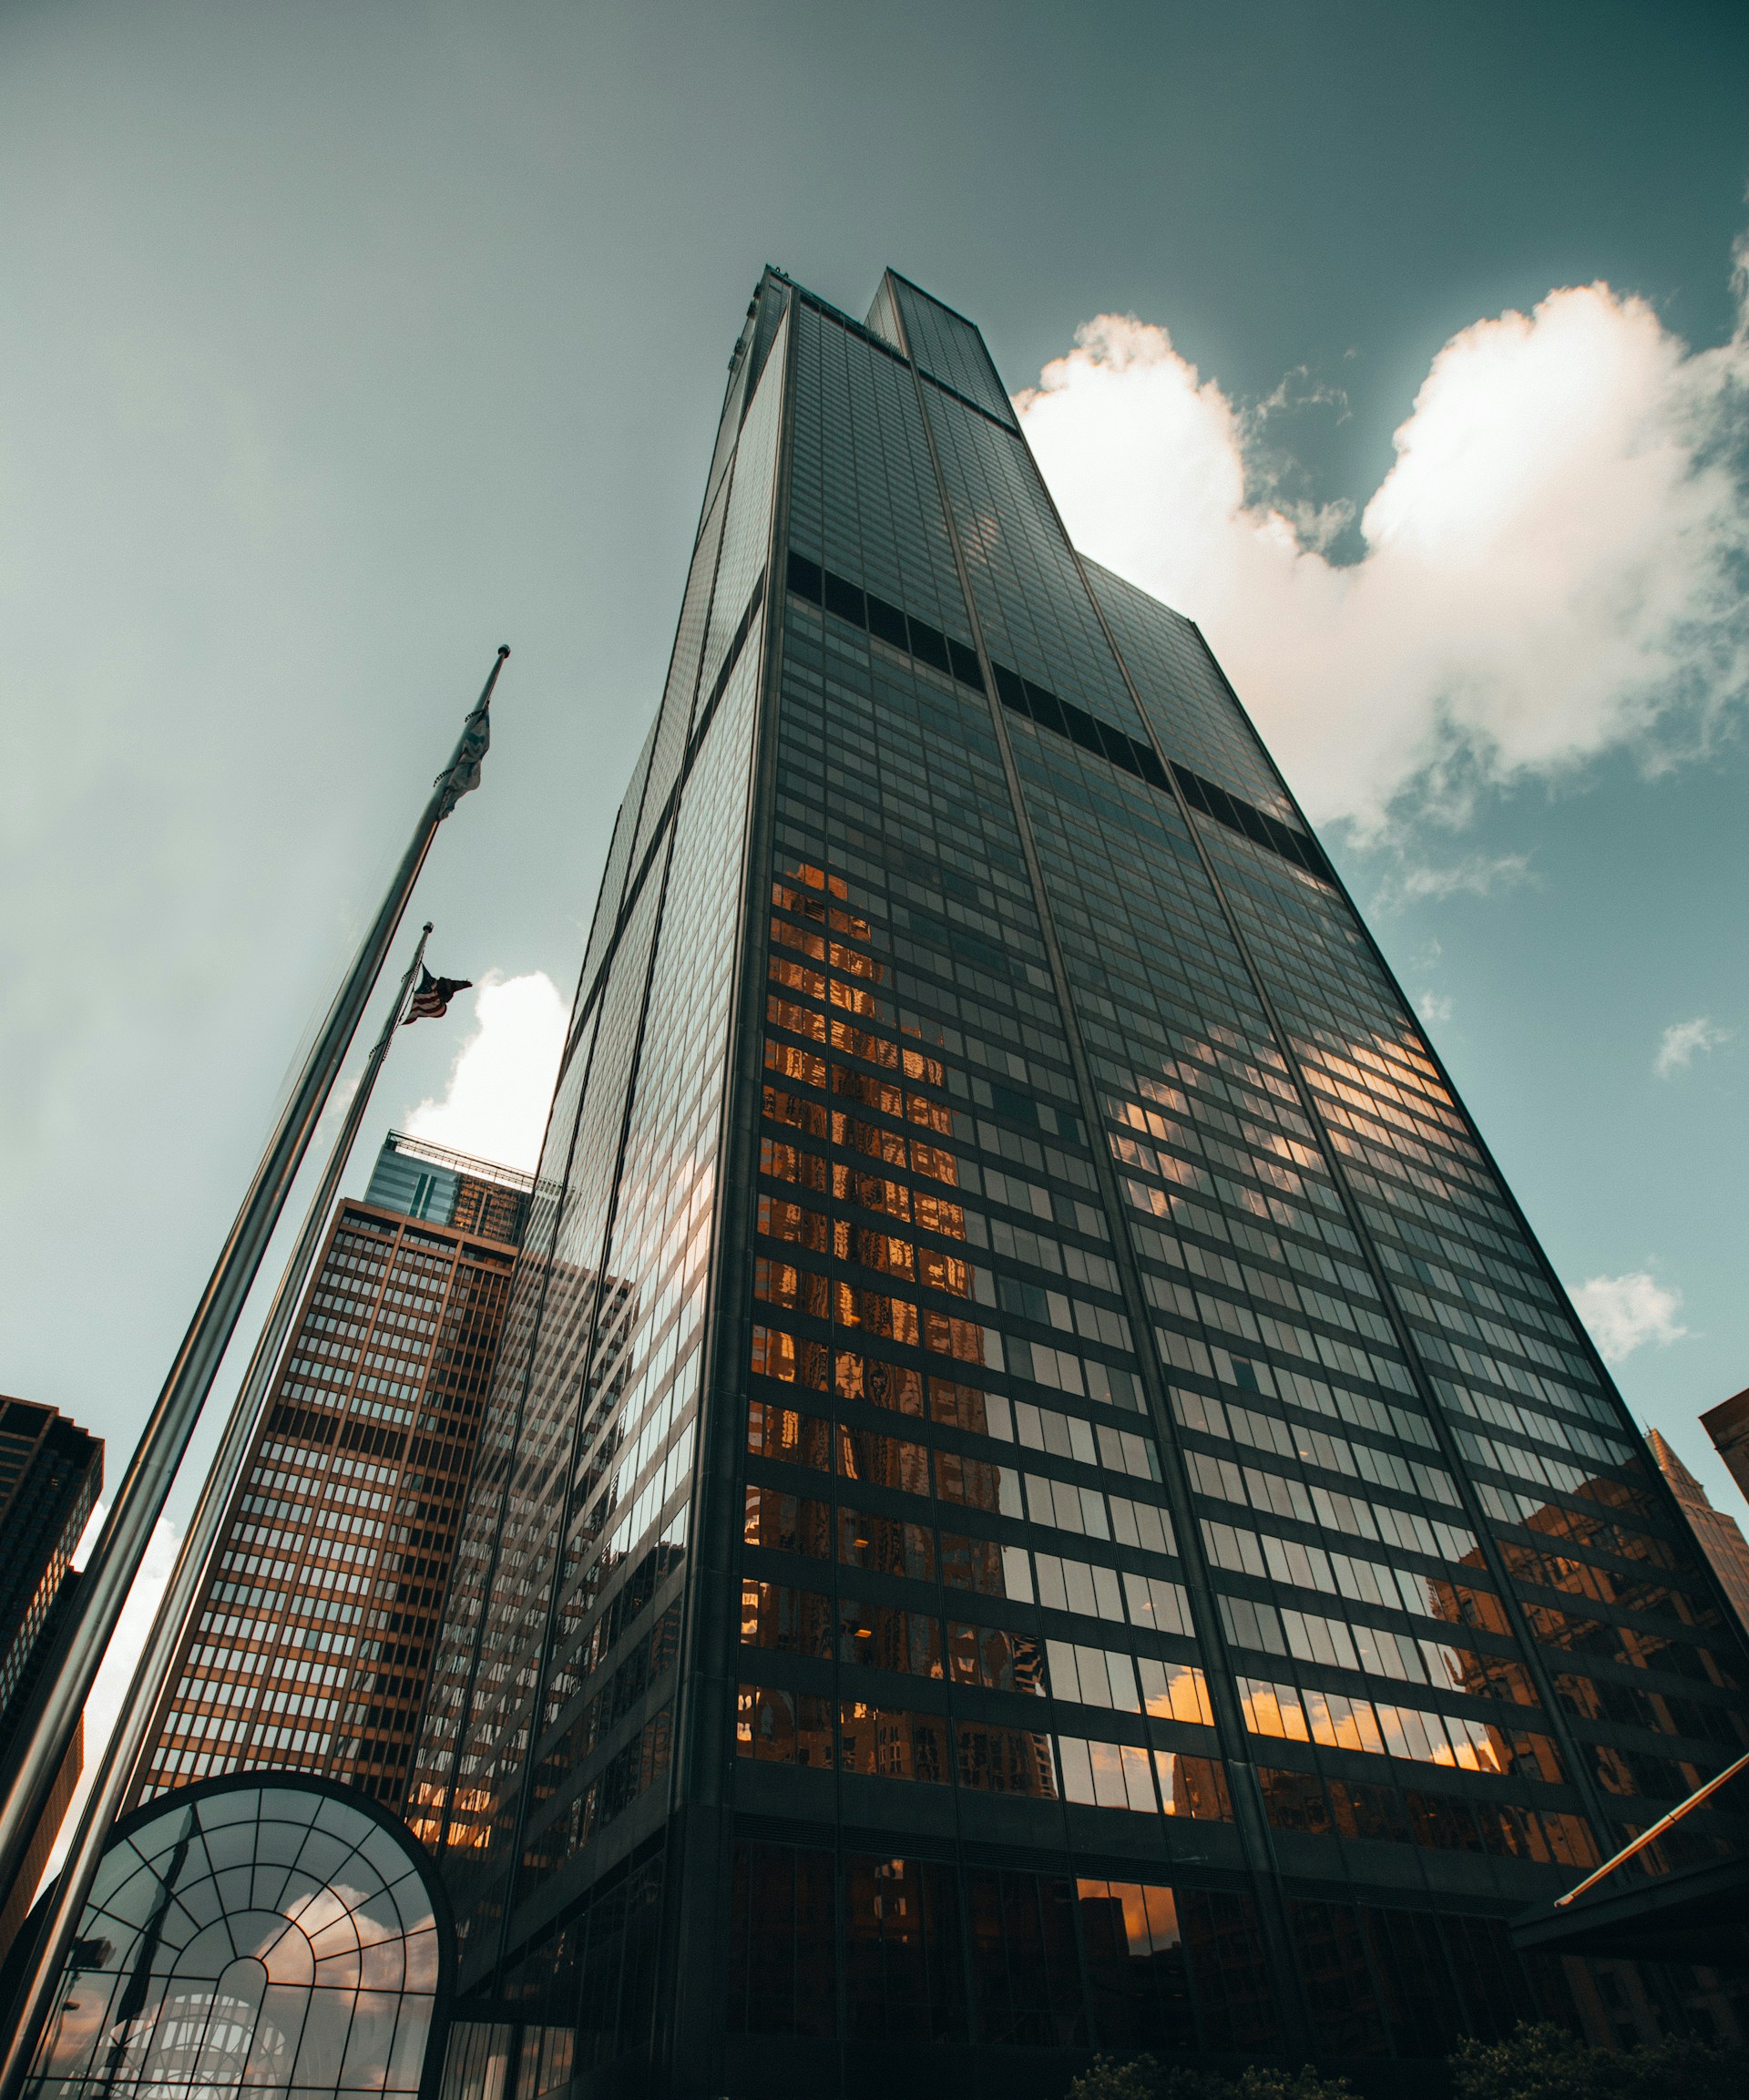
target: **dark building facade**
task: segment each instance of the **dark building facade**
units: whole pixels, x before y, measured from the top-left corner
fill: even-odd
[[[1659,1430],[1649,1434],[1648,1446],[1696,1539],[1743,1626],[1749,1629],[1749,1545],[1734,1518],[1713,1508],[1703,1488]]]
[[[1662,1480],[1417,1023],[1195,628],[1069,547],[977,329],[892,274],[864,324],[768,271],[737,344],[664,697],[620,813],[592,928],[462,1533],[408,1815],[443,1860],[458,1914],[460,2013],[519,2100],[575,2077],[577,2093],[1059,2092],[1089,2047],[1354,2063],[1378,2091],[1419,2089],[1418,2063],[1542,2010],[1609,2030],[1587,1965],[1515,1955],[1505,1921],[1571,1883],[1744,1745],[1749,1659]],[[1644,1984],[1669,2020],[1735,2028],[1717,1980],[1676,1972]],[[1693,1845],[1732,1844],[1730,1817],[1696,1812]]]
[[[1749,1390],[1744,1390],[1702,1415],[1701,1421],[1745,1497],[1749,1497]]]
[[[129,1805],[210,1777],[259,1768],[304,1773],[349,1784],[397,1812],[403,1808],[455,1538],[505,1315],[529,1178],[390,1132],[363,1201],[341,1203],[277,1377],[276,1391],[241,1477]]]
[[[7,1552],[0,1567],[0,1756],[7,1749],[34,1683],[46,1634],[52,1634],[56,1610],[78,1541],[97,1504],[102,1483],[103,1443],[55,1409],[0,1395],[0,1531],[7,1540]]]
[[[56,1646],[80,1579],[70,1561],[99,1498],[103,1470],[103,1443],[54,1409],[0,1396],[0,1533],[8,1544],[0,1570],[0,1775],[10,1770],[21,1726],[30,1709],[46,1664]],[[83,1767],[82,1726],[69,1746],[12,1890],[0,1892],[0,1960],[22,1924]]]

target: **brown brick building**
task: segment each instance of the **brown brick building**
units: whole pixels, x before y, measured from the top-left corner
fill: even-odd
[[[1713,1508],[1703,1488],[1657,1429],[1649,1433],[1651,1450],[1697,1541],[1744,1625],[1749,1628],[1749,1544],[1734,1519]]]
[[[363,1201],[342,1202],[278,1376],[272,1401],[242,1477],[130,1803],[217,1773],[262,1767],[309,1771],[353,1785],[398,1811],[402,1806],[459,1517],[532,1183],[520,1174],[391,1132]]]
[[[1741,1490],[1749,1498],[1749,1389],[1737,1394],[1699,1418]]]

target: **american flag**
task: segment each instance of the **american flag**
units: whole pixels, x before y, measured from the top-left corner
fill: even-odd
[[[472,980],[435,978],[422,965],[420,982],[412,999],[404,1025],[411,1025],[419,1019],[443,1017],[451,999],[460,990],[471,988]]]

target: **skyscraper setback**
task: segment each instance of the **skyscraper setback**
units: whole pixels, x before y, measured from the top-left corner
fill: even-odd
[[[527,1202],[527,1176],[391,1132],[363,1201],[340,1204],[222,1532],[129,1805],[181,1784],[246,1768],[290,1769],[345,1781],[397,1810],[402,1806],[461,1505],[508,1299],[511,1269]]]
[[[1590,1971],[1516,1957],[1504,1921],[1561,1890],[1732,1757],[1748,1736],[1741,1640],[1608,1376],[1355,910],[1193,625],[1070,548],[977,329],[891,273],[862,323],[768,270],[737,344],[664,695],[620,811],[592,927],[463,1531],[407,1814],[444,1860],[457,1908],[465,2062],[500,2055],[516,2100],[556,2089],[708,2095],[884,2089],[1059,2092],[1088,2048],[1399,2061],[1403,2089],[1457,2038],[1548,2011],[1602,2022]],[[1736,1842],[1730,1818],[1698,1811],[1698,1842]]]

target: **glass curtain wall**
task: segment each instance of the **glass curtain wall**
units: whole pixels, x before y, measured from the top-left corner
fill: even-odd
[[[1382,960],[1194,627],[1070,548],[976,329],[893,274],[863,325],[768,271],[738,349],[668,694],[619,825],[542,1171],[547,1251],[524,1262],[494,1409],[501,1438],[469,1519],[478,1579],[456,1598],[447,1692],[428,1723],[431,1819],[455,1877],[467,1977],[514,2018],[575,2024],[582,2074],[646,2053],[656,2091],[724,2093],[907,2078],[946,2092],[976,2064],[1043,2093],[1090,2046],[1417,2062],[1539,2011],[1581,2020],[1597,1979],[1512,1954],[1504,1921],[1563,1889],[1749,1740],[1741,1646],[1617,1396]],[[1675,1974],[1642,1983],[1676,2024],[1726,1999]],[[1691,1849],[1740,1841],[1724,1814],[1697,1819]]]
[[[739,941],[742,847],[759,677],[784,350],[776,290],[750,313],[725,410],[726,436],[695,548],[667,691],[621,809],[547,1134],[429,1706],[413,1826],[444,1858],[456,1898],[464,1983],[498,1972],[507,1915],[544,1908],[551,1877],[586,1855],[594,1867],[610,1829],[637,1804],[640,1835],[667,1813],[680,1592],[688,1543],[707,1258],[716,1206],[728,1009]]]

